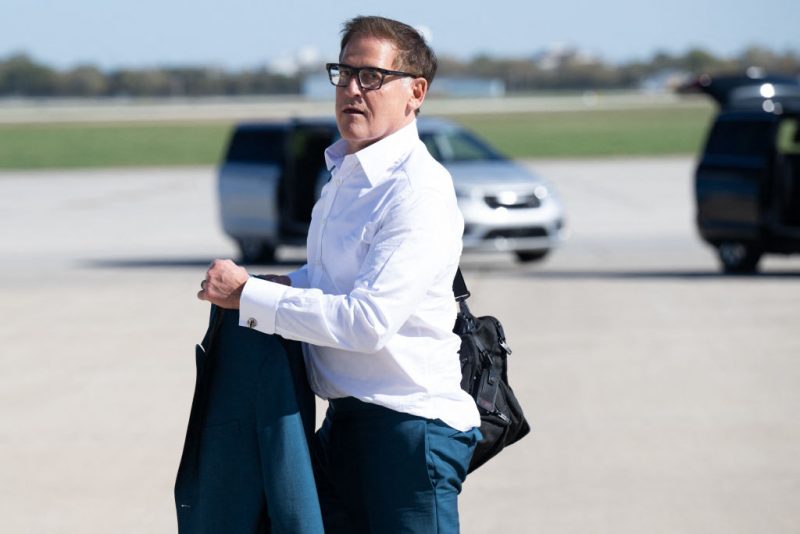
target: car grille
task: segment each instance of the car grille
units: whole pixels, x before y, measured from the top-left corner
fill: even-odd
[[[519,238],[542,237],[546,237],[548,234],[546,229],[542,227],[524,227],[520,228],[509,228],[492,230],[486,234],[485,239],[506,238]]]
[[[538,208],[541,204],[539,198],[533,193],[527,193],[523,194],[517,193],[510,192],[494,195],[488,195],[484,196],[484,200],[489,207],[493,209],[502,208],[512,209],[533,208]]]

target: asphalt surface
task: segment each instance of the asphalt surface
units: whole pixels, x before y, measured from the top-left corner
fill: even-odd
[[[542,264],[520,265],[504,254],[464,256],[463,265],[475,313],[496,315],[503,321],[512,347],[511,380],[535,431],[467,479],[461,501],[463,533],[795,533],[800,523],[800,329],[796,326],[800,292],[800,258],[768,257],[759,277],[720,277],[713,253],[698,240],[692,223],[691,162],[687,157],[658,159],[530,162],[556,185],[568,210],[569,241]],[[213,168],[0,173],[0,533],[167,533],[176,531],[172,487],[182,447],[194,383],[194,347],[205,330],[208,307],[194,298],[208,261],[236,253],[217,225]],[[302,260],[303,250],[286,250],[277,265],[252,267],[254,272],[287,272]]]

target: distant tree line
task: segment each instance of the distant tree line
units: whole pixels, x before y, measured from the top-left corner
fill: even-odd
[[[682,54],[656,53],[648,61],[637,61],[616,65],[586,56],[575,50],[565,50],[542,54],[532,59],[498,59],[480,55],[465,63],[447,58],[440,58],[440,73],[451,76],[474,76],[504,80],[508,92],[555,90],[627,89],[639,87],[643,82],[656,76],[671,77],[675,79],[697,76],[701,74],[737,73],[744,74],[749,67],[758,67],[769,73],[792,75],[800,75],[800,53],[794,51],[777,53],[761,47],[750,47],[735,58],[720,58],[702,49],[691,49]]]
[[[527,58],[498,58],[481,55],[465,61],[449,57],[440,58],[440,76],[502,79],[508,92],[555,90],[626,89],[640,86],[645,80],[661,74],[697,75],[702,73],[743,72],[754,65],[769,73],[800,74],[800,55],[797,51],[776,52],[755,45],[733,58],[720,58],[702,49],[692,49],[682,54],[657,53],[647,61],[637,61],[614,65],[585,55],[572,48],[546,52]],[[92,65],[85,65],[63,70],[54,69],[23,53],[0,59],[0,97],[138,97],[299,94],[308,69],[292,75],[280,74],[261,68],[231,72],[220,69],[199,67],[173,67],[103,71]]]
[[[57,70],[41,63],[24,54],[17,54],[0,61],[0,96],[49,97],[145,97],[278,94],[295,94],[300,92],[300,77],[273,73],[263,68],[230,73],[220,69],[196,67],[180,67],[112,70],[105,73],[93,65],[85,65],[65,70]]]

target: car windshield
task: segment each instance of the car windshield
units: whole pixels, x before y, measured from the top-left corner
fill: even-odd
[[[420,137],[433,157],[441,163],[475,161],[496,160],[504,159],[497,152],[465,131],[451,131],[421,132]]]

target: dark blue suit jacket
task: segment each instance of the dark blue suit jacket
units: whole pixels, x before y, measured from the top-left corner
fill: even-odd
[[[202,344],[196,347],[197,379],[185,443],[175,486],[179,533],[183,534],[322,533],[323,529],[308,447],[314,428],[314,397],[307,384],[300,344],[237,326],[239,313],[212,306],[210,324]]]

